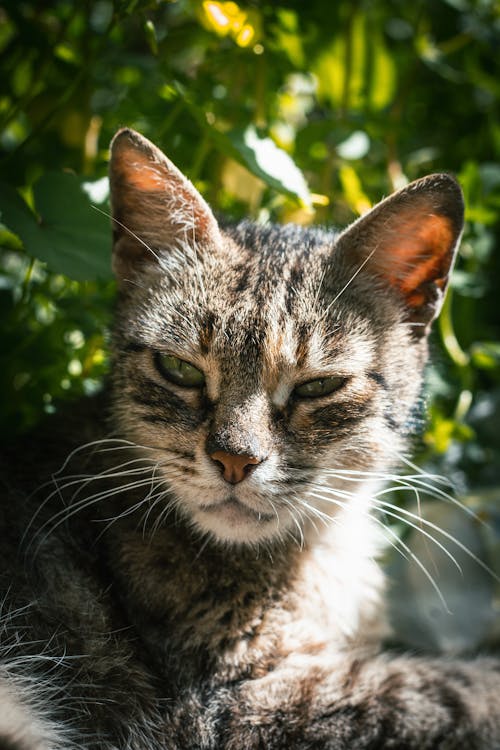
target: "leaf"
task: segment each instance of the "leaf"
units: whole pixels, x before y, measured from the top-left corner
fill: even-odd
[[[5,183],[0,183],[0,219],[3,224],[22,239],[21,232],[22,230],[25,237],[37,237],[37,233],[38,229],[36,219],[34,215],[28,206],[14,189]]]
[[[271,138],[259,136],[254,126],[250,125],[244,131],[234,131],[227,136],[235,152],[235,157],[255,175],[261,178],[265,183],[274,188],[298,199],[301,204],[308,207],[312,205],[310,193],[303,174],[289,155],[275,144]]]
[[[491,370],[500,366],[500,342],[492,341],[476,342],[471,348],[471,352],[472,360],[475,366],[481,369]]]
[[[348,160],[355,160],[365,157],[369,151],[370,147],[370,139],[364,131],[356,130],[346,139],[337,145],[336,149],[341,158]]]
[[[371,40],[372,58],[370,62],[371,79],[370,92],[370,104],[374,110],[378,110],[383,109],[390,104],[393,98],[396,85],[397,69],[393,58],[387,48],[380,30],[374,30],[371,34]]]
[[[5,185],[0,186],[0,208],[2,222],[21,239],[28,254],[47,263],[52,270],[79,281],[109,278],[111,274],[110,263],[110,233],[109,220],[93,209],[87,195],[76,177],[68,173],[46,173],[35,185],[33,191],[36,216],[15,190]]]
[[[351,166],[344,164],[339,168],[339,176],[345,198],[350,207],[357,213],[361,215],[366,212],[372,207],[369,199],[364,192],[362,188],[361,182],[356,172]]]
[[[149,18],[144,25],[145,36],[152,54],[157,56],[158,52],[158,42],[156,29],[154,24]]]
[[[368,106],[375,110],[383,109],[392,101],[396,83],[396,68],[390,53],[386,47],[383,35],[374,25],[371,17],[359,10],[353,16],[347,30],[337,34],[333,41],[318,54],[313,69],[318,79],[318,98],[329,101],[336,106],[354,110],[361,110]]]
[[[208,123],[204,112],[190,100],[182,86],[177,83],[176,88],[190,112],[223,154],[234,159],[247,168],[250,172],[264,181],[268,186],[294,198],[303,206],[311,207],[312,201],[308,187],[303,174],[290,155],[276,145],[271,138],[260,136],[254,125],[250,125],[244,129],[235,129],[228,133],[223,133]]]

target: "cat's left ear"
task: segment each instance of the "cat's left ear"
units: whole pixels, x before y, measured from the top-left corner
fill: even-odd
[[[116,133],[111,144],[111,154],[109,170],[113,225],[113,268],[119,280],[129,278],[142,269],[156,266],[163,255],[174,249],[181,250],[187,246],[194,250],[220,241],[218,224],[210,208],[192,184],[160,150],[146,138],[131,129],[125,128]]]
[[[335,258],[343,264],[350,275],[369,272],[391,287],[402,300],[407,321],[414,324],[413,330],[416,336],[425,335],[432,321],[440,311],[462,230],[464,209],[462,191],[454,178],[445,174],[434,174],[416,181],[381,202],[342,233],[336,245]]]

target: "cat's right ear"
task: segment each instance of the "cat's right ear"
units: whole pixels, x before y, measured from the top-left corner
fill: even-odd
[[[113,226],[113,269],[119,281],[129,279],[142,269],[154,267],[170,249],[199,251],[206,245],[218,243],[220,235],[216,220],[208,205],[192,184],[162,152],[147,139],[131,129],[122,129],[116,134],[111,143],[110,174],[110,184]]]

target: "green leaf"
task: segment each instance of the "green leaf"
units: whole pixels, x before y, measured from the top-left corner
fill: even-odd
[[[207,122],[205,112],[191,101],[183,86],[176,82],[176,89],[182,97],[184,103],[202,128],[208,135],[222,153],[234,159],[247,168],[252,174],[261,179],[269,186],[297,200],[301,205],[309,207],[313,204],[311,196],[303,174],[290,155],[282,149],[277,146],[271,138],[259,135],[254,125],[249,125],[243,129],[235,129],[228,133],[221,132]]]
[[[492,341],[476,342],[471,348],[471,352],[472,360],[475,366],[481,369],[491,370],[500,366],[500,342]]]
[[[149,19],[144,23],[144,29],[146,38],[151,51],[153,55],[158,55],[158,44],[157,35],[154,23]]]
[[[320,99],[324,99],[335,105],[354,110],[363,110],[367,105],[374,110],[384,109],[393,100],[397,77],[396,67],[393,59],[385,44],[384,37],[380,30],[374,25],[372,19],[361,10],[353,15],[348,28],[335,36],[329,46],[322,49],[316,59],[313,68],[318,80],[318,94]]]
[[[31,242],[31,237],[36,238],[38,229],[36,218],[28,206],[16,191],[11,187],[4,183],[0,183],[0,221],[10,230],[24,240],[21,231]]]
[[[110,263],[110,231],[109,220],[93,208],[78,179],[69,173],[49,173],[42,176],[33,189],[36,217],[16,191],[5,185],[0,186],[0,213],[2,222],[21,239],[28,254],[45,262],[52,270],[79,281],[109,278],[111,274]]]
[[[375,111],[383,109],[390,104],[393,99],[396,85],[397,69],[393,58],[385,45],[383,37],[379,30],[369,31],[371,43],[372,56],[370,62],[371,79],[369,96],[371,105]]]
[[[233,156],[245,166],[256,176],[260,178],[268,185],[299,200],[302,205],[310,207],[312,203],[308,186],[302,173],[288,153],[277,146],[271,138],[260,136],[252,124],[244,130],[235,130],[229,134],[228,139],[234,151]]]
[[[431,428],[428,429],[424,437],[426,443],[432,446],[435,452],[443,454],[450,448],[452,441],[465,442],[471,440],[474,436],[474,431],[470,426],[456,420],[444,417],[438,413],[434,413]]]
[[[370,201],[364,192],[359,178],[354,168],[344,163],[339,169],[339,176],[345,198],[350,207],[357,213],[361,215],[371,208]]]

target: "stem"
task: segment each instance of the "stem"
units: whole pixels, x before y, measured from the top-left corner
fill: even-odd
[[[40,122],[36,128],[12,151],[2,160],[2,164],[7,163],[18,155],[32,140],[36,139],[51,121],[57,113],[67,102],[78,88],[86,72],[83,68],[72,82],[61,95],[56,103]]]
[[[180,95],[176,102],[165,119],[162,125],[156,132],[156,138],[160,141],[164,134],[168,132],[175,121],[181,113],[185,105]]]
[[[45,54],[37,61],[34,73],[29,90],[13,105],[0,124],[0,130],[5,129],[10,122],[17,116],[19,112],[29,106],[33,100],[34,101],[41,91],[40,87],[44,83],[49,69],[54,59],[52,52],[63,40],[70,25],[80,10],[77,5],[68,17],[61,25],[55,37],[52,41]]]
[[[29,289],[31,279],[35,263],[35,257],[30,257],[28,268],[27,268],[23,282],[21,294],[21,304],[25,303],[28,299]]]
[[[470,364],[471,360],[469,355],[462,348],[459,343],[454,330],[452,318],[452,299],[453,295],[450,289],[449,289],[445,299],[439,320],[439,329],[442,341],[448,355],[458,369],[462,387],[456,404],[453,417],[455,421],[463,421],[470,409],[473,401],[472,384],[473,386],[473,374]]]
[[[198,179],[203,165],[211,147],[211,140],[207,131],[203,135],[201,140],[195,152],[192,166],[190,170],[190,179],[194,182]]]
[[[255,95],[255,108],[254,121],[257,128],[265,127],[267,123],[266,112],[266,99],[265,94],[266,90],[267,64],[263,53],[258,57],[256,68]]]
[[[450,358],[456,366],[462,369],[468,367],[470,361],[470,357],[461,347],[458,341],[454,330],[451,313],[452,299],[452,291],[448,290],[442,309],[439,321],[439,328],[443,344]]]

